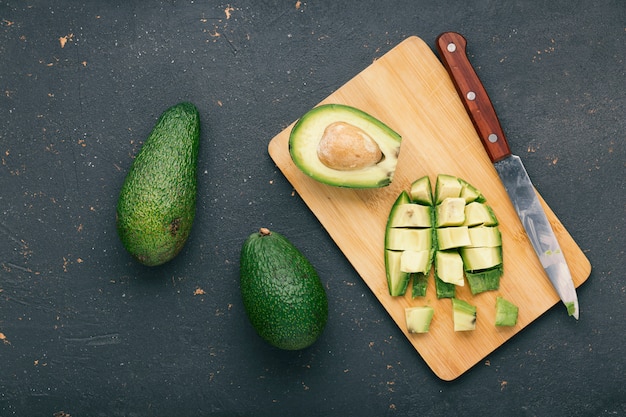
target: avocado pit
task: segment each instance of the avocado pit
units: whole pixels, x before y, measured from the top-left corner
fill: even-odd
[[[324,131],[317,148],[317,154],[320,161],[326,166],[332,169],[343,171],[347,171],[360,170],[370,166],[376,165],[382,159],[383,154],[377,143],[363,130],[351,124],[342,121],[338,121],[327,126]]]

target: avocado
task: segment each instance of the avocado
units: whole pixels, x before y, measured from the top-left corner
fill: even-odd
[[[199,114],[194,104],[183,102],[169,108],[160,117],[131,165],[120,192],[116,212],[117,231],[126,250],[139,262],[148,266],[160,265],[174,258],[183,247],[190,233],[195,213],[197,185],[197,163],[199,147],[200,125]]]
[[[240,256],[240,290],[245,310],[251,324],[258,334],[268,343],[278,348],[286,350],[300,350],[312,345],[320,336],[326,324],[328,315],[328,303],[325,290],[315,269],[305,256],[285,237],[266,228],[261,228],[258,232],[251,234],[243,244]]]
[[[429,306],[420,306],[418,307],[413,307],[405,308],[405,317],[406,321],[407,329],[409,333],[429,333],[430,326],[434,313],[433,307]]]
[[[514,304],[500,296],[497,296],[496,301],[496,307],[495,326],[513,326],[517,323],[518,315],[518,307]]]
[[[400,150],[401,136],[381,121],[370,115],[354,107],[338,104],[325,104],[314,108],[302,116],[295,124],[290,133],[289,142],[289,151],[294,164],[304,173],[322,183],[334,186],[352,188],[374,188],[387,186],[391,183],[396,167]]]
[[[477,317],[476,307],[465,301],[456,298],[452,298],[453,319],[454,327],[454,331],[470,331],[475,329]]]

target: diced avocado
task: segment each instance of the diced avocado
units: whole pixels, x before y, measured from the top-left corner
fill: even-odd
[[[385,250],[385,263],[386,275],[389,293],[392,296],[400,296],[405,294],[410,278],[411,273],[403,272],[401,269],[401,260],[402,252],[400,251]]]
[[[455,198],[460,197],[461,193],[462,186],[457,177],[451,175],[443,174],[438,174],[435,187],[435,204],[437,205],[441,203],[444,199],[450,197]]]
[[[459,226],[463,224],[465,220],[465,199],[458,197],[455,198],[451,197],[447,197],[440,204],[436,206],[436,226],[438,227]]]
[[[457,227],[449,227],[436,229],[436,234],[438,249],[441,250],[463,247],[471,244],[468,228],[465,226],[461,226]]]
[[[385,262],[387,279],[390,295],[395,296],[404,295],[410,279],[414,278],[413,292],[414,296],[425,296],[426,284],[433,259],[433,235],[431,207],[412,203],[407,192],[403,191],[397,198],[390,212],[387,223],[385,237]]]
[[[397,206],[393,215],[390,219],[389,225],[390,227],[425,228],[431,227],[432,221],[431,206],[409,203],[405,204],[401,204]]]
[[[389,286],[391,295],[403,295],[411,278],[413,282],[412,297],[425,296],[431,267],[435,264],[435,287],[437,298],[455,298],[456,285],[464,285],[464,278],[467,278],[472,294],[498,289],[503,272],[502,261],[502,239],[495,214],[480,191],[466,181],[450,175],[439,174],[435,185],[434,201],[439,204],[434,205],[430,180],[428,176],[424,176],[413,182],[410,191],[402,191],[393,205],[388,218],[385,236],[385,259]]]
[[[514,304],[500,296],[496,297],[496,305],[495,326],[513,326],[517,323],[518,313],[518,307]]]
[[[496,247],[502,245],[501,234],[498,227],[477,226],[479,227],[473,227],[468,229],[468,231],[471,243],[468,247]]]
[[[411,183],[410,194],[411,200],[416,203],[424,205],[433,205],[433,200],[432,191],[430,179],[427,175]]]
[[[487,226],[497,226],[498,222],[496,217],[491,207],[486,204],[475,201],[470,203],[465,206],[465,221],[463,225],[470,227],[482,225]]]
[[[435,257],[435,264],[436,276],[444,282],[453,284],[459,286],[464,286],[464,276],[463,261],[459,253],[455,250],[450,250],[448,251],[437,251]]]
[[[430,250],[432,245],[432,231],[428,229],[392,228],[388,228],[386,235],[386,249],[402,251],[405,250],[419,251],[426,250]]]
[[[356,188],[373,188],[386,186],[390,184],[396,169],[401,142],[401,136],[381,121],[359,109],[341,104],[325,104],[314,108],[302,116],[295,124],[291,131],[289,139],[289,150],[293,162],[302,172],[320,182],[334,186]]]
[[[482,202],[486,201],[484,197],[478,189],[466,181],[460,178],[457,179],[461,183],[462,187],[460,195],[466,202],[466,203],[470,203],[475,201]]]
[[[479,272],[465,271],[465,275],[467,279],[470,290],[473,296],[482,292],[495,290],[499,289],[500,279],[503,273],[503,268],[501,264],[496,267],[480,271]]]
[[[418,251],[406,250],[402,251],[400,269],[403,272],[416,273],[420,273],[427,274],[431,267],[431,254],[430,250],[424,250]]]
[[[434,309],[430,306],[419,306],[417,307],[410,307],[405,309],[405,313],[407,329],[409,333],[428,333],[432,319],[434,315]]]
[[[502,264],[502,247],[479,247],[475,248],[471,247],[464,247],[459,249],[459,251],[462,257],[466,271],[479,271],[489,269]]]
[[[476,325],[477,315],[476,311],[476,307],[463,300],[452,298],[452,303],[454,327],[454,331],[467,331],[474,330]]]

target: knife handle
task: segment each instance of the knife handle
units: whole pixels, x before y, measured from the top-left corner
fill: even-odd
[[[492,162],[496,162],[510,155],[510,149],[494,108],[488,95],[466,54],[466,39],[460,34],[453,32],[445,32],[437,37],[436,46],[442,61],[450,76],[457,91]]]

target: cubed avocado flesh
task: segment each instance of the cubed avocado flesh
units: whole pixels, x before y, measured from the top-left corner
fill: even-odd
[[[495,326],[513,326],[517,323],[518,313],[518,307],[514,304],[500,296],[496,297],[496,307]]]
[[[401,251],[400,270],[403,272],[416,273],[420,273],[427,274],[431,267],[431,252],[428,250],[413,251],[409,250]]]
[[[458,180],[462,186],[460,197],[464,198],[467,204],[475,201],[480,202],[485,202],[485,198],[479,190],[471,184],[464,180],[458,177]]]
[[[436,276],[444,282],[453,284],[459,286],[464,286],[464,274],[463,261],[459,253],[455,250],[451,250],[449,251],[437,251],[435,257],[435,262]]]
[[[408,228],[391,228],[387,234],[386,245],[386,249],[395,250],[411,250],[415,251],[430,250],[432,243],[432,232],[429,228],[424,229],[422,228],[418,229]]]
[[[451,175],[443,174],[438,174],[435,189],[435,204],[437,205],[441,203],[446,198],[457,198],[461,196],[462,186],[457,177]]]
[[[470,331],[475,329],[477,317],[476,311],[476,307],[465,301],[456,298],[452,298],[453,319],[454,325],[454,331]]]
[[[431,206],[433,204],[433,200],[431,184],[429,176],[423,176],[411,184],[410,192],[410,196],[411,200],[418,204]]]
[[[396,208],[397,212],[390,223],[390,227],[431,227],[431,214],[432,208],[429,206],[420,205],[420,204],[409,203],[400,205]]]
[[[461,255],[465,266],[465,270],[470,271],[480,271],[496,267],[502,263],[502,252],[501,247],[465,247],[458,249]]]
[[[468,247],[497,247],[502,245],[501,235],[498,227],[477,226],[477,227],[468,228],[468,232],[471,243]]]
[[[454,197],[447,197],[436,207],[437,227],[461,226],[465,220],[465,200],[460,197],[452,198]]]
[[[409,333],[428,333],[432,319],[434,315],[434,311],[433,307],[429,306],[419,306],[417,307],[410,307],[405,309],[405,313],[407,329]]]
[[[444,250],[471,245],[471,240],[469,234],[468,228],[464,226],[457,227],[453,227],[439,228],[436,230],[438,247],[439,250]]]
[[[435,288],[437,298],[455,298],[455,286],[463,286],[466,277],[472,294],[499,289],[500,279],[503,274],[502,251],[502,239],[495,214],[480,191],[463,179],[448,174],[439,174],[433,194],[429,176],[424,176],[413,182],[409,191],[401,191],[390,211],[385,234],[385,259],[390,295],[404,295],[409,282],[413,279],[413,297],[422,297],[426,295],[431,266],[435,265]]]
[[[489,206],[485,204],[475,201],[470,203],[465,206],[465,220],[463,225],[470,227],[482,225],[485,226],[497,226],[498,224],[497,218]]]
[[[305,174],[322,183],[334,186],[353,188],[374,188],[387,186],[391,183],[396,169],[401,142],[401,136],[383,122],[359,109],[341,104],[324,104],[316,107],[306,113],[296,122],[291,131],[289,139],[289,151],[294,164]]]

